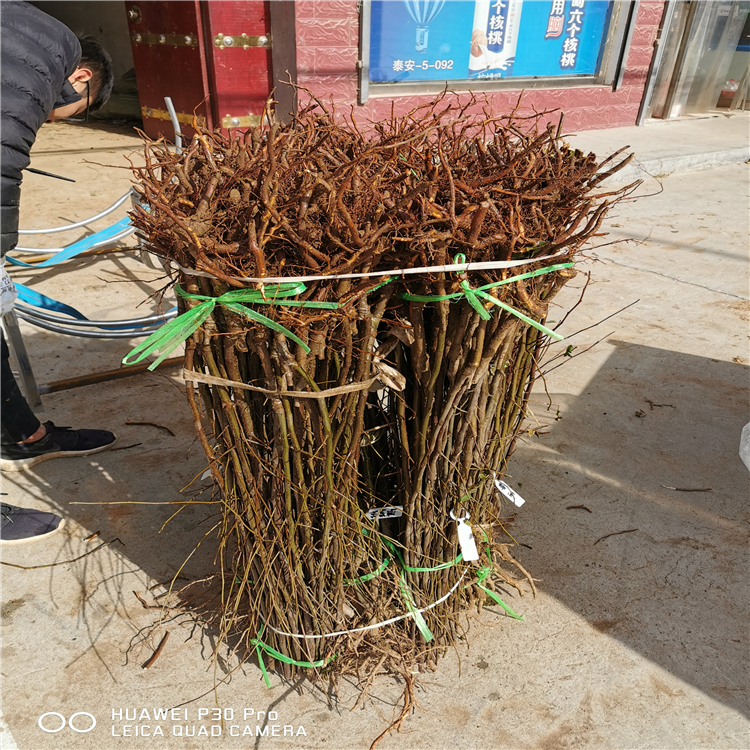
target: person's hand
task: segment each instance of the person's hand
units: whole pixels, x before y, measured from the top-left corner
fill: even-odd
[[[483,45],[486,47],[488,43],[488,39],[486,33],[480,29],[474,29],[472,34],[471,55],[475,57],[480,57],[483,53],[479,45]]]

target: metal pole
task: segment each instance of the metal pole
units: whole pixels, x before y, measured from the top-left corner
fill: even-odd
[[[687,56],[691,32],[695,21],[698,8],[697,0],[688,0],[687,4],[688,8],[680,46],[675,63],[671,81],[669,87],[664,107],[663,119],[671,119],[673,108],[681,87],[684,69]]]
[[[112,212],[125,202],[125,201],[135,193],[132,188],[126,194],[121,197],[113,204],[99,213],[87,219],[67,225],[54,228],[49,228],[26,230],[19,229],[17,234],[23,235],[52,234],[78,228],[94,222]]]
[[[628,56],[634,30],[639,7],[640,0],[632,0],[629,9],[625,35],[621,49],[620,58],[612,89],[616,92],[621,87],[627,63],[627,56]]]
[[[2,321],[10,348],[18,364],[19,374],[25,397],[30,407],[39,412],[43,407],[39,392],[20,330],[15,312],[11,310],[2,316]]]
[[[668,0],[657,37],[654,43],[655,51],[649,71],[645,90],[641,102],[641,104],[636,122],[636,126],[642,126],[645,120],[659,73],[666,46],[666,37],[670,30],[676,7],[676,0]]]
[[[180,131],[180,127],[175,108],[171,99],[171,97],[164,97],[165,104],[171,120],[175,134],[175,145],[178,151],[182,151],[182,135]]]
[[[363,104],[367,102],[369,98],[369,80],[370,46],[371,8],[371,0],[361,0],[360,9],[360,23],[359,46],[360,58],[357,62],[357,66],[359,70],[359,82],[358,103]]]
[[[56,381],[40,386],[40,392],[46,394],[99,383],[145,373],[150,364],[145,362],[125,368],[107,371]],[[153,371],[179,366],[183,364],[184,358],[180,356],[164,360]]]

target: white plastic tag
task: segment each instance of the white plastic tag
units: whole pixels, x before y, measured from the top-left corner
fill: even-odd
[[[18,293],[12,280],[5,269],[4,260],[0,268],[0,313],[5,314],[12,310],[15,302],[18,297]]]
[[[475,561],[479,559],[479,556],[471,526],[467,524],[463,518],[457,519],[458,527],[458,540],[462,555],[465,562]]]
[[[494,478],[494,483],[498,491],[510,502],[520,508],[526,501],[508,485],[503,481]]]
[[[369,509],[366,513],[367,518],[372,521],[376,519],[381,520],[389,518],[396,518],[403,515],[403,506],[396,505],[385,507]]]

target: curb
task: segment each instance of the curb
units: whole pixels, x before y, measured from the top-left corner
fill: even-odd
[[[750,160],[750,146],[744,146],[718,151],[666,157],[657,159],[652,158],[639,161],[636,154],[635,161],[621,171],[610,177],[607,182],[611,184],[632,182],[636,180],[651,177],[663,178],[676,173],[704,170],[727,165],[745,163]]]

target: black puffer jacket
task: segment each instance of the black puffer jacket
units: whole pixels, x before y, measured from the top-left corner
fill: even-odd
[[[37,132],[53,109],[82,99],[67,79],[75,71],[81,56],[80,44],[72,31],[60,22],[25,2],[0,2],[0,24],[2,28],[0,72],[2,86],[0,100],[2,115],[0,138],[2,145],[0,156],[1,183],[0,188],[0,224],[2,256],[18,243],[18,219],[22,170],[30,164],[30,150],[35,140]]]

